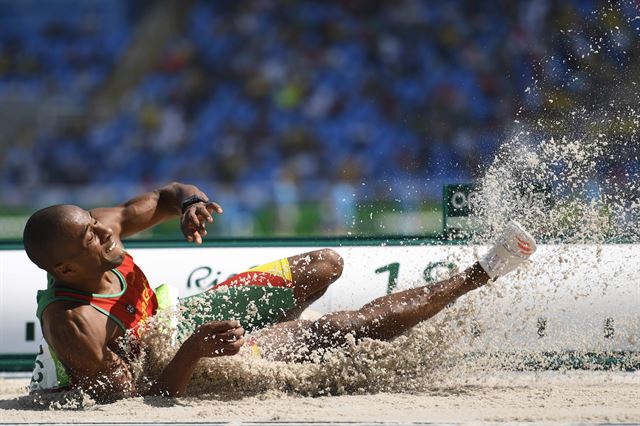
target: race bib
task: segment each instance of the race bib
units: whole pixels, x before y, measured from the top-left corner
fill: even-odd
[[[46,391],[53,391],[62,390],[68,387],[70,383],[70,378],[68,373],[56,355],[52,348],[51,349],[43,337],[39,346],[39,351],[35,361],[34,369],[29,387],[29,392]]]

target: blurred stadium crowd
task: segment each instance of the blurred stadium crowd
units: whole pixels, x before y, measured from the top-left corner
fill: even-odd
[[[89,0],[0,0],[0,193],[0,206],[36,206],[62,200],[91,205],[118,201],[140,190],[172,180],[191,181],[207,189],[234,217],[231,233],[243,233],[252,214],[265,205],[278,205],[283,223],[295,222],[298,202],[317,202],[326,207],[325,228],[339,227],[362,200],[398,200],[415,203],[439,197],[442,182],[469,180],[481,170],[518,121],[551,117],[594,97],[610,71],[634,66],[638,51],[637,6],[632,1],[596,16],[594,12],[610,3],[590,0],[449,1],[433,2],[415,0],[381,1],[183,1],[174,31],[166,30],[161,46],[133,49],[144,21],[153,28],[153,16],[162,16],[163,1]],[[104,89],[130,56],[160,53],[133,71],[132,83],[105,95]],[[596,39],[610,47],[606,55],[591,56]],[[580,74],[581,65],[600,60],[598,72]],[[106,112],[98,107],[100,99],[116,98],[115,106]]]

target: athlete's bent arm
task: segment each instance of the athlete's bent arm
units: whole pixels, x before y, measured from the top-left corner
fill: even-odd
[[[95,321],[91,321],[91,316],[82,311],[84,307],[62,311],[55,319],[56,326],[47,328],[46,337],[51,346],[56,348],[56,352],[61,361],[69,371],[72,378],[71,382],[72,388],[80,388],[100,402],[106,402],[135,395],[135,388],[131,372],[126,362],[110,349],[105,342],[109,339],[107,329]]]
[[[204,358],[222,356],[228,356],[237,354],[244,343],[244,330],[237,321],[229,320],[225,321],[214,321],[200,326],[182,345],[172,360],[153,384],[147,393],[153,395],[180,396],[184,395],[187,384],[191,377],[199,359]]]
[[[206,235],[206,224],[213,222],[212,212],[222,213],[222,209],[217,203],[209,201],[207,195],[195,186],[174,182],[156,190],[138,196],[117,207],[90,209],[91,215],[108,227],[120,238],[125,238],[152,227],[167,220],[181,215],[181,229],[188,241],[192,241],[198,243],[202,243],[202,237]],[[192,196],[196,196],[204,201],[190,205],[183,214],[182,209],[182,202]]]
[[[69,310],[64,313],[64,321],[49,333],[48,337],[53,345],[58,348],[65,348],[57,354],[73,376],[72,386],[86,392],[100,403],[138,395],[129,365],[103,342],[107,337],[104,330],[73,310]],[[243,336],[244,331],[237,321],[216,321],[200,326],[184,343],[171,361],[145,394],[172,396],[182,396],[199,360],[204,357],[228,356],[237,354],[244,342]]]

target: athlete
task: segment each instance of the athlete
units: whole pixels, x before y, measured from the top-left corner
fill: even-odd
[[[122,349],[123,338],[135,342],[148,318],[172,305],[166,285],[153,290],[144,275],[124,248],[121,239],[180,215],[181,228],[187,240],[199,245],[206,234],[206,225],[223,209],[194,186],[174,183],[135,198],[118,207],[86,210],[70,205],[53,206],[34,213],[27,222],[23,237],[26,253],[35,264],[48,272],[48,289],[38,292],[38,314],[44,336],[36,362],[30,390],[36,392],[77,388],[85,391],[99,401],[109,401],[138,394],[128,363],[136,350],[125,353]],[[356,311],[331,313],[313,321],[297,319],[302,311],[321,296],[342,273],[343,261],[335,251],[326,249],[278,260],[237,275],[199,295],[180,300],[179,347],[173,359],[145,392],[154,395],[182,396],[200,358],[236,355],[245,343],[244,330],[254,331],[249,345],[253,353],[272,359],[300,361],[308,350],[338,347],[345,344],[347,334],[357,338],[392,339],[418,323],[431,317],[460,296],[516,268],[536,250],[535,241],[518,225],[510,222],[494,247],[478,262],[463,272],[437,284],[396,293],[375,300]]]

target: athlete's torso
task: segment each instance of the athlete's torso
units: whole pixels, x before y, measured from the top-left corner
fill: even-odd
[[[142,324],[158,311],[158,298],[150,286],[144,274],[134,262],[131,256],[127,254],[122,264],[111,271],[117,278],[120,285],[118,292],[111,294],[94,294],[54,285],[53,279],[49,280],[47,289],[38,292],[38,306],[37,315],[40,320],[44,335],[37,358],[30,390],[55,390],[67,388],[70,383],[70,377],[66,369],[46,340],[47,330],[55,325],[51,319],[56,317],[56,311],[74,309],[94,324],[101,326],[103,321],[106,332],[106,341],[100,343],[117,352],[117,338],[126,335],[139,336]]]

